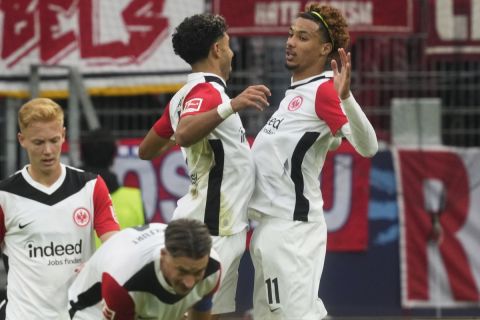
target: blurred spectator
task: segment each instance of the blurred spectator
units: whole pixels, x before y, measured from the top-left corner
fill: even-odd
[[[134,226],[143,225],[145,221],[144,209],[140,189],[132,187],[121,186],[115,173],[111,169],[117,150],[116,140],[109,130],[98,128],[90,131],[83,135],[80,143],[81,157],[83,164],[83,170],[99,174],[105,181],[111,195],[112,201],[118,221],[122,229],[127,227]],[[100,245],[97,238],[97,246]]]

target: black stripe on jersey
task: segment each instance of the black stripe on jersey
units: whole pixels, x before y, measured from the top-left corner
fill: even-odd
[[[319,76],[312,79],[304,83],[299,84],[291,86],[286,90],[294,89],[300,86],[316,81],[327,77],[323,75],[321,76]]]
[[[53,193],[49,195],[33,187],[25,180],[20,172],[3,181],[0,185],[0,189],[7,192],[51,206],[55,205],[56,203],[60,202],[81,190],[85,186],[87,182],[94,179],[98,176],[92,173],[79,171],[66,167],[66,176],[61,186]]]
[[[2,254],[3,263],[4,263],[5,272],[8,274],[9,270],[9,259],[7,255],[6,254]]]
[[[294,220],[304,221],[308,221],[309,206],[309,202],[303,194],[304,190],[304,182],[302,170],[301,166],[306,153],[311,146],[315,143],[320,134],[319,132],[306,132],[301,138],[298,143],[292,155],[291,179],[294,182],[296,199],[293,217]]]
[[[209,143],[214,155],[214,165],[209,174],[207,196],[204,222],[207,226],[211,235],[215,236],[219,235],[219,220],[220,210],[221,190],[221,186],[223,177],[224,163],[224,152],[223,145],[221,140],[208,140]]]
[[[71,319],[74,315],[77,311],[93,306],[102,300],[101,283],[97,282],[98,283],[93,284],[90,288],[80,294],[77,298],[77,303],[70,299],[70,306],[69,313]]]
[[[171,293],[161,286],[161,285],[158,281],[153,261],[152,261],[141,269],[126,282],[123,287],[128,291],[148,292],[155,296],[161,301],[167,304],[173,304],[181,300],[184,296]],[[210,257],[205,273],[204,279],[218,271],[220,268],[220,263]]]
[[[220,85],[226,90],[227,88],[223,81],[219,78],[214,76],[206,76],[204,77],[206,82],[214,82]]]

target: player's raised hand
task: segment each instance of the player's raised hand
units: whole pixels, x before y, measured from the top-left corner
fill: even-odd
[[[332,59],[331,63],[331,67],[333,71],[334,77],[334,86],[338,93],[339,97],[343,100],[348,98],[350,94],[351,67],[351,54],[349,53],[347,54],[343,48],[339,48],[338,51],[340,58],[341,67],[341,71],[338,70],[338,65],[336,60]]]
[[[266,86],[262,85],[253,85],[248,87],[241,93],[231,100],[231,105],[234,111],[237,112],[246,108],[255,108],[261,111],[265,109],[269,104],[268,99],[271,95],[270,90]]]

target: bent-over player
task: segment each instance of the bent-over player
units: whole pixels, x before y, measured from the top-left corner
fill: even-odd
[[[70,318],[77,320],[94,320],[103,318],[110,320],[156,319],[161,320],[172,320],[183,319],[184,312],[188,311],[189,319],[196,320],[209,320],[212,303],[212,297],[219,285],[220,277],[220,262],[215,253],[211,248],[212,241],[206,225],[196,220],[188,219],[178,219],[167,225],[156,223],[134,228],[127,228],[121,231],[101,247],[85,265],[69,289]]]

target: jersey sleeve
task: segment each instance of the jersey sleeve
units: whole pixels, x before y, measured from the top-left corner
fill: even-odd
[[[341,107],[340,101],[337,93],[335,89],[333,83],[332,79],[325,82],[320,85],[317,90],[315,100],[315,110],[318,117],[327,123],[328,127],[334,136],[337,132],[348,120]]]
[[[94,228],[99,238],[107,232],[120,230],[114,211],[112,203],[108,189],[102,177],[98,175],[94,189],[93,199],[94,205]]]
[[[2,208],[0,204],[0,245],[3,242],[5,235],[6,232],[5,221],[4,213]]]
[[[129,294],[127,290],[118,283],[111,275],[107,273],[102,273],[102,297],[104,300],[103,315],[104,319],[111,320],[135,320],[135,304],[132,298]]]
[[[199,113],[205,112],[218,107],[222,102],[221,93],[210,83],[200,83],[193,87],[184,99],[183,110],[181,114],[181,118],[187,115],[193,115]]]
[[[170,116],[170,102],[166,107],[161,117],[156,122],[153,127],[153,128],[157,135],[164,138],[169,139],[174,133],[171,123]]]

